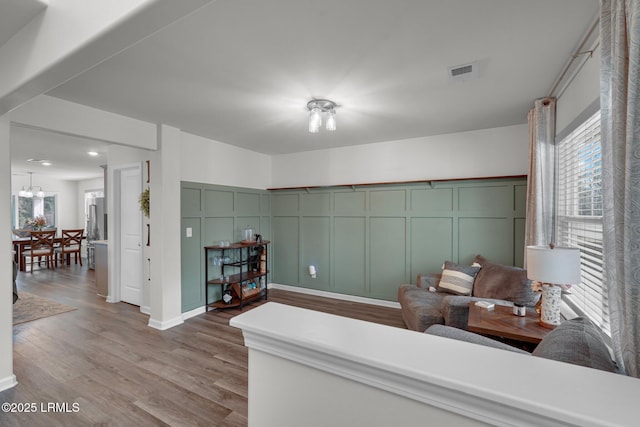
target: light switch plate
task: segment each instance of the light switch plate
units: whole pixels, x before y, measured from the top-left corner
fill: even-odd
[[[192,237],[193,233],[192,234],[192,229],[191,227],[187,227],[186,230],[186,237],[188,238]]]

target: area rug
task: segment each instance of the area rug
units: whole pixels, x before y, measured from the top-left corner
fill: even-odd
[[[53,300],[41,297],[24,291],[19,291],[19,298],[13,306],[13,325],[15,325],[71,311],[76,310],[76,308],[63,304],[57,302]]]

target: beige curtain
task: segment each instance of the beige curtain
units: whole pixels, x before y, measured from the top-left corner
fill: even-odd
[[[525,228],[525,246],[532,245],[547,245],[555,240],[555,171],[556,167],[555,154],[555,120],[556,98],[543,98],[535,101],[534,107],[528,114],[529,132],[529,165],[527,187],[526,221]]]
[[[636,377],[640,377],[640,89],[640,2],[636,0],[601,0],[600,34],[601,38],[601,137],[603,168],[604,284],[608,291],[612,339],[617,362],[627,374]]]

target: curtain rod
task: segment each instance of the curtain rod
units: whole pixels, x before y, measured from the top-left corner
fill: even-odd
[[[327,189],[343,187],[350,187],[354,190],[358,187],[380,186],[387,185],[396,185],[425,184],[432,185],[433,183],[444,182],[469,181],[490,180],[502,180],[527,178],[527,175],[506,175],[504,176],[492,176],[478,177],[433,179],[402,181],[377,182],[369,183],[345,184],[324,185],[310,186],[286,187],[277,187],[267,188],[267,191],[296,190],[304,190],[308,192],[312,189]]]
[[[587,53],[593,54],[593,50],[583,50],[586,44],[589,40],[599,24],[600,20],[599,13],[595,18],[586,34],[582,38],[579,44],[565,65],[562,71],[554,83],[549,93],[548,97],[557,97],[556,91],[569,71],[575,60],[581,56]]]

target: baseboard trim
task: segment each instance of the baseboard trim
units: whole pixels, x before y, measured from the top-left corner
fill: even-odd
[[[191,310],[183,313],[182,312],[182,317],[183,321],[187,321],[186,320],[204,313],[206,312],[206,310],[204,306]]]
[[[14,387],[18,384],[16,377],[16,376],[12,374],[6,378],[0,379],[0,392]]]
[[[141,306],[140,308],[140,312],[144,314],[149,315],[151,314],[150,306]]]
[[[305,288],[275,283],[268,283],[268,289],[277,289],[311,295],[342,300],[386,307],[395,308],[400,308],[400,304],[397,302],[357,296],[338,293]]]
[[[150,318],[147,326],[160,330],[166,330],[184,323],[182,316],[180,316],[166,321],[162,321]]]

